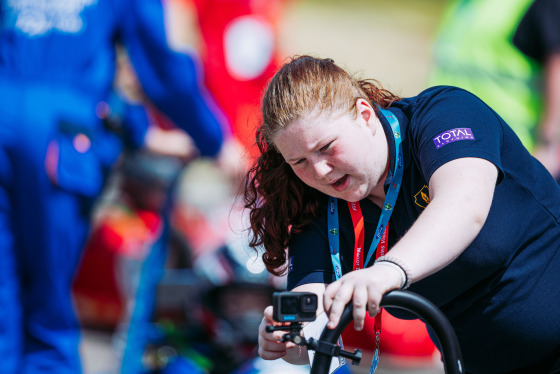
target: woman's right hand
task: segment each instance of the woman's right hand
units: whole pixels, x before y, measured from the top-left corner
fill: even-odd
[[[266,332],[266,326],[269,325],[280,326],[284,324],[277,322],[272,319],[273,307],[268,305],[264,312],[264,316],[259,327],[258,346],[258,353],[260,357],[266,360],[273,360],[284,357],[288,354],[288,350],[297,347],[293,342],[282,342],[281,340],[283,335],[287,333],[287,331],[282,331]]]
[[[383,295],[392,290],[399,288],[402,282],[401,273],[397,270],[382,263],[377,263],[372,266],[367,268],[350,272],[346,274],[338,280],[330,284],[326,289],[323,296],[324,307],[329,317],[329,321],[327,327],[334,329],[338,324],[345,308],[349,302],[353,302],[353,312],[354,326],[355,330],[360,331],[363,329],[366,312],[371,318],[377,314]]]

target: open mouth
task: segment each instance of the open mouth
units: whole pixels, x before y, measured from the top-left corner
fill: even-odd
[[[348,177],[348,175],[346,175],[342,177],[333,183],[331,184],[336,187],[336,186],[340,186],[344,184],[346,181]]]
[[[337,179],[334,183],[331,183],[331,185],[335,190],[340,191],[340,190],[345,188],[346,184],[346,182],[348,179],[348,175],[346,175],[341,178]]]

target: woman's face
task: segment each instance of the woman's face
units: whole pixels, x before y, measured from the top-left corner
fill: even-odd
[[[325,113],[296,120],[283,129],[277,132],[273,139],[274,144],[301,180],[309,186],[331,196],[354,202],[369,196],[373,198],[384,198],[383,182],[386,176],[388,156],[388,145],[383,129],[373,109],[366,100],[361,99],[356,103],[357,117],[352,112],[339,115]]]

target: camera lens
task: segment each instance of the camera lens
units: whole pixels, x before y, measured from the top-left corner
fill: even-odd
[[[301,298],[300,303],[300,307],[302,312],[304,313],[308,313],[315,312],[317,309],[317,295],[313,294],[306,294]]]

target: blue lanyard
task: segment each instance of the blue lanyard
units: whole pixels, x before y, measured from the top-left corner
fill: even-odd
[[[399,121],[392,112],[378,107],[378,108],[390,124],[392,130],[395,143],[396,160],[394,167],[393,180],[387,192],[377,227],[375,232],[375,236],[368,251],[367,256],[363,264],[364,269],[367,266],[378,245],[383,233],[392,213],[402,181],[403,172],[402,145]],[[336,279],[340,279],[342,275],[339,248],[339,224],[338,215],[337,198],[329,197],[328,206],[328,236],[331,258]]]
[[[382,109],[378,107],[391,126],[395,143],[396,160],[394,168],[393,180],[387,192],[378,224],[375,232],[375,236],[368,251],[367,257],[363,264],[363,268],[366,267],[377,248],[392,213],[402,181],[403,172],[402,145],[399,121],[392,112]],[[339,248],[339,224],[338,215],[337,198],[329,197],[328,206],[328,237],[331,257],[336,279],[340,279],[342,275]],[[379,334],[381,326],[380,321],[375,320],[379,330],[376,330],[376,344],[374,356],[371,364],[369,373],[372,374],[376,371],[379,360]]]

